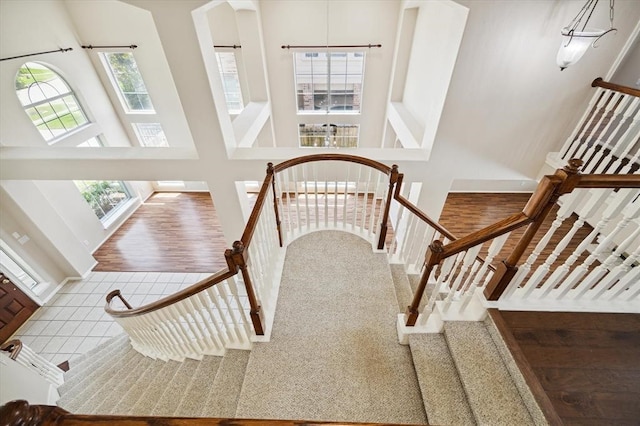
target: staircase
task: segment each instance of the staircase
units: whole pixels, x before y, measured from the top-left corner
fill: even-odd
[[[534,404],[525,404],[516,385],[504,363],[503,356],[508,360],[508,352],[491,321],[446,323],[444,334],[412,335],[408,347],[397,344],[394,323],[385,319],[380,327],[388,329],[386,335],[375,335],[369,330],[351,330],[361,343],[361,335],[374,340],[385,339],[394,352],[379,359],[363,350],[378,347],[366,341],[352,351],[368,357],[359,376],[355,365],[348,365],[340,374],[322,370],[322,358],[335,358],[341,366],[358,357],[340,358],[345,351],[322,343],[299,355],[287,340],[300,342],[300,336],[291,334],[300,328],[306,333],[312,324],[286,329],[282,324],[295,322],[295,313],[283,303],[278,309],[271,343],[257,343],[253,351],[227,350],[224,356],[205,356],[199,361],[188,359],[183,362],[154,360],[143,356],[133,349],[124,335],[116,337],[71,363],[71,367],[60,390],[59,406],[73,413],[154,416],[241,418],[291,418],[333,421],[382,421],[398,423],[425,423],[424,412],[430,424],[447,425],[521,425],[546,423]],[[416,277],[408,277],[398,265],[387,266],[385,271],[371,265],[378,275],[386,275],[387,293],[392,299],[394,291],[398,301],[390,303],[391,319],[399,306],[406,305],[406,298],[411,296],[410,283]],[[301,291],[287,285],[287,279],[299,282],[285,270],[279,302],[291,292]],[[306,378],[288,381],[299,365],[312,365]],[[287,255],[296,254],[299,259],[309,258],[300,247],[292,246]],[[309,290],[302,290],[309,302],[304,311],[318,304]],[[310,246],[317,249],[324,244],[336,248],[335,240],[323,243],[316,240]],[[356,237],[343,233],[323,232],[311,235],[340,234],[364,243]],[[391,356],[397,364],[388,369],[383,360]],[[268,400],[283,389],[289,393],[285,397]],[[277,378],[265,382],[263,378],[270,374]],[[349,401],[358,401],[355,408],[347,406]],[[338,260],[343,253],[335,249],[334,254]],[[279,354],[269,362],[270,351]],[[371,321],[376,322],[376,312],[371,312]],[[363,376],[366,383],[353,383]],[[272,409],[281,402],[285,408]],[[303,345],[314,345],[312,338]],[[328,323],[326,317],[318,323]],[[384,260],[385,256],[372,254]],[[304,387],[319,388],[310,391]]]

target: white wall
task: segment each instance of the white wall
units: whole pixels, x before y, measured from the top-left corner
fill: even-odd
[[[635,41],[635,42],[625,57],[623,61],[611,79],[612,82],[622,85],[635,88],[640,89],[640,38]]]

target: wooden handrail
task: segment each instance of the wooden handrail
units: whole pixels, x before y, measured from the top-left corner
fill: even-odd
[[[8,352],[10,353],[9,359],[16,360],[18,356],[21,351],[23,346],[22,342],[18,339],[14,339],[6,342],[0,345],[0,350]]]
[[[244,231],[240,240],[246,249],[249,247],[252,238],[257,226],[267,194],[269,190],[274,177],[274,170],[275,168],[272,163],[268,163],[267,175],[263,181],[261,188]]]
[[[341,161],[357,163],[371,167],[380,171],[386,174],[390,174],[392,169],[391,167],[377,161],[353,155],[329,153],[327,154],[318,154],[300,157],[299,157],[285,161],[274,166],[274,172],[277,173],[296,165],[309,162],[324,161]]]
[[[26,400],[13,400],[0,407],[0,418],[4,424],[14,426],[22,425],[45,426],[83,426],[96,425],[149,426],[157,425],[172,426],[227,426],[231,425],[238,426],[310,426],[319,425],[336,426],[340,425],[365,426],[384,426],[383,424],[371,423],[337,422],[294,420],[215,418],[160,417],[100,415],[75,415],[57,406],[37,405],[30,405]],[[400,426],[390,423],[386,423],[387,426]]]
[[[115,290],[107,294],[105,310],[109,315],[119,318],[133,317],[155,311],[176,303],[192,296],[229,278],[237,274],[237,271],[229,271],[222,270],[178,292],[160,299],[156,301],[134,309],[129,309],[125,311],[121,310],[116,310],[110,307],[111,302],[114,297],[120,297],[120,290]]]
[[[577,188],[640,188],[640,176],[632,174],[619,175],[613,174],[593,174],[589,175],[580,175],[580,178],[576,185]]]
[[[400,191],[403,180],[404,174],[399,174],[395,192],[394,199],[416,216],[421,220],[426,223],[437,231],[442,235],[451,241],[458,239],[449,231],[444,227],[430,218],[427,214],[423,212],[411,202],[401,195]]]
[[[601,77],[597,77],[599,78],[594,79],[590,86],[595,87],[599,87],[612,90],[633,96],[640,97],[640,90],[633,88],[609,82],[604,81]]]

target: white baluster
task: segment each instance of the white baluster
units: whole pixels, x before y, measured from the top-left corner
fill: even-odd
[[[181,332],[179,332],[174,320],[171,319],[166,307],[155,312],[161,322],[166,326],[166,330],[170,333],[172,337],[175,342],[175,346],[174,348],[178,355],[182,358],[186,357],[190,353],[189,349],[194,350],[185,340]]]
[[[234,302],[236,308],[235,312],[232,308],[232,313],[231,317],[238,330],[243,329],[246,340],[248,341],[252,331],[251,331],[249,318],[247,317],[245,308],[242,304],[238,293],[238,289],[234,276],[226,281],[226,287],[222,286],[219,288],[229,294]]]
[[[294,185],[294,191],[296,211],[296,225],[297,223],[296,229],[299,236],[302,231],[302,218],[300,210],[300,197],[298,189],[299,181],[297,177],[298,171],[298,166],[294,166],[289,169],[291,172]]]
[[[453,283],[451,284],[449,292],[445,300],[443,309],[445,313],[448,310],[454,297],[460,294],[463,290],[463,280],[472,264],[474,264],[479,252],[482,247],[482,243],[469,249],[465,252],[459,253],[457,257],[462,259],[461,265]],[[458,269],[458,265],[456,263],[456,269]]]
[[[197,336],[194,331],[193,331],[188,318],[185,318],[178,308],[178,304],[174,304],[167,307],[167,313],[171,316],[178,331],[181,335],[183,340],[192,350],[189,355],[193,356],[202,353],[203,350],[200,344],[197,340]]]
[[[597,88],[594,96],[590,101],[589,106],[578,123],[585,123],[590,113],[591,115],[590,121],[592,121],[596,115],[596,111],[600,109],[608,96],[608,92],[601,88]],[[577,137],[580,126],[576,126],[571,135],[567,140],[561,150],[562,160],[565,162],[574,157],[569,154],[576,150],[576,148],[584,133]],[[583,130],[585,131],[589,126],[584,124]]]
[[[640,159],[640,148],[637,148],[636,154],[629,160],[625,166],[623,166],[617,174],[628,174],[631,170],[632,167],[637,164],[639,159]],[[640,144],[640,137],[639,137],[634,141],[633,141],[628,145],[634,147]],[[614,171],[617,169],[610,168],[610,170]]]
[[[624,145],[624,142],[629,136],[633,130],[633,125],[628,126],[626,132],[622,135],[618,134],[623,127],[633,115],[636,108],[640,102],[640,99],[627,96],[614,111],[614,117],[621,116],[615,129],[609,135],[600,152],[603,154],[605,150],[609,149],[609,152],[596,168],[597,161],[591,161],[591,167],[587,168],[587,163],[582,168],[582,173],[593,173],[598,174],[603,172],[608,164],[613,160],[613,156],[616,151],[620,151],[627,150],[627,146]],[[614,123],[612,118],[610,123]]]
[[[464,290],[464,294],[459,312],[463,312],[466,308],[477,288],[478,289],[483,289],[490,278],[489,274],[486,273],[490,271],[489,268],[493,260],[498,254],[504,245],[510,234],[511,233],[506,233],[492,240],[487,252],[487,256],[482,263],[476,260],[473,267],[468,281],[471,284],[467,284]],[[476,273],[475,270],[480,266]],[[470,280],[472,276],[474,280]]]
[[[631,301],[638,297],[640,290],[640,267],[636,266],[623,276],[611,291],[606,295],[605,300],[618,301]]]
[[[565,262],[560,267],[555,269],[538,291],[539,297],[543,298],[552,290],[556,287],[559,282],[569,273],[571,267],[578,259],[597,235],[607,222],[600,222],[596,227],[578,246]],[[585,205],[577,212],[579,216],[568,233],[569,240],[585,222],[587,218],[592,217],[610,195],[613,191],[609,189],[594,189],[587,192],[588,199]],[[525,285],[525,297],[537,288],[534,280],[531,285]],[[567,235],[559,244],[566,245]],[[554,253],[559,251],[556,246]],[[580,191],[581,195],[586,192]]]
[[[221,335],[218,323],[209,304],[204,297],[203,292],[199,292],[189,298],[201,319],[203,324],[207,331],[208,337],[213,349],[219,351],[225,348],[224,342],[221,339]]]
[[[455,263],[457,256],[452,256],[443,260],[441,270],[436,281],[434,290],[424,307],[424,308],[418,319],[418,323],[422,325],[426,324],[428,318],[433,311],[433,307],[442,287],[445,282],[445,277],[450,273]],[[435,272],[435,267],[431,274],[429,279],[433,279]]]
[[[318,229],[320,223],[319,212],[318,188],[317,184],[318,182],[317,168],[317,164],[315,161],[313,164],[312,162],[312,167],[314,183],[314,193],[315,199],[314,197],[315,203],[315,229]]]
[[[139,316],[139,320],[144,324],[145,328],[155,333],[157,339],[159,344],[157,347],[160,353],[160,357],[166,359],[172,357],[172,349],[173,345],[165,336],[162,332],[161,324],[158,324],[154,322],[151,316],[152,312],[151,313],[144,315]]]
[[[518,268],[524,272],[528,273],[557,230],[562,224],[573,212],[582,199],[579,195],[585,192],[576,191],[565,196],[563,204],[558,210],[556,218],[552,223],[550,228],[540,241],[536,246],[523,265]],[[527,297],[540,283],[549,272],[553,264],[571,241],[576,233],[583,226],[584,222],[582,217],[575,221],[572,227],[555,248],[542,265],[537,268],[525,285],[524,297]],[[593,203],[591,209],[597,208],[597,204]]]
[[[640,244],[634,252],[625,259],[621,264],[611,267],[608,258],[607,260],[609,272],[588,294],[592,300],[598,300],[603,294],[608,291],[612,293],[619,289],[615,284],[626,274],[640,257]],[[619,260],[625,249],[620,249],[619,246],[610,257],[617,256],[618,261]],[[640,232],[640,226],[633,235],[632,233],[632,237],[637,237]],[[599,265],[597,269],[603,265]]]
[[[588,166],[592,160],[596,152],[596,147],[599,143],[602,144],[600,153],[604,150],[605,144],[602,143],[602,137],[606,136],[610,128],[616,119],[621,110],[621,104],[625,103],[624,99],[626,95],[622,94],[615,95],[613,101],[609,104],[613,107],[605,113],[608,116],[611,112],[611,117],[608,117],[608,120],[603,129],[597,133],[593,133],[589,138],[591,145],[587,150],[583,157],[584,161],[582,169],[585,174],[588,170]],[[601,121],[605,118],[603,117]]]
[[[616,193],[615,197],[607,207],[603,213],[602,220],[597,224],[595,229],[603,229],[610,219],[617,216],[622,212],[622,220],[619,221],[615,228],[604,240],[600,242],[596,248],[587,258],[583,263],[573,270],[563,284],[558,288],[557,298],[561,298],[565,296],[569,290],[573,288],[578,282],[588,271],[589,266],[609,247],[613,239],[618,232],[626,227],[629,221],[633,218],[637,216],[640,211],[640,201],[628,205],[638,194],[637,190],[623,188]]]
[[[611,150],[609,155],[612,159],[615,154],[618,158],[605,171],[604,166],[598,168],[595,173],[615,173],[620,168],[623,159],[627,157],[637,142],[637,138],[640,126],[640,99],[636,98],[632,103],[625,113],[624,121],[628,120],[627,113],[632,120],[624,134],[619,140],[615,148]],[[633,163],[634,164],[640,154],[640,150],[638,150],[634,156],[634,159],[627,164],[630,167],[625,171],[621,171],[620,174],[626,174]],[[616,154],[616,152],[620,151],[620,147],[624,148],[620,152]],[[608,163],[610,162],[610,160],[602,163]]]
[[[578,148],[577,153],[571,158],[578,158],[582,159],[587,147],[589,142],[593,141],[595,134],[600,128],[604,120],[609,114],[615,105],[615,102],[612,102],[612,100],[615,96],[615,92],[607,95],[607,101],[605,105],[604,104],[604,109],[600,111],[599,118],[596,124],[592,128],[591,132],[585,140],[581,144]],[[584,135],[588,129],[589,126],[585,126],[583,134]],[[597,114],[595,114],[590,121],[591,123]]]

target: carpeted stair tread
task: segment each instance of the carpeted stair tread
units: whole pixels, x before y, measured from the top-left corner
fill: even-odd
[[[493,320],[491,315],[488,315],[484,323],[496,346],[509,373],[517,388],[524,403],[533,419],[535,425],[546,425],[548,422],[533,393],[526,381],[520,368],[517,364],[511,351],[503,338],[501,333],[496,324]]]
[[[444,327],[445,337],[463,385],[472,411],[478,425],[507,426],[516,425],[533,425],[533,421],[522,400],[515,385],[503,363],[497,348],[483,322],[458,322],[446,322]]]
[[[398,312],[403,313],[411,303],[413,295],[413,292],[410,286],[409,280],[403,264],[391,264],[390,268],[397,300],[398,302]]]
[[[152,369],[159,364],[164,364],[163,362],[144,357],[141,354],[136,363],[126,370],[124,370],[115,377],[113,381],[105,386],[100,393],[97,403],[91,405],[93,408],[89,414],[101,414],[105,415],[112,414],[113,410],[129,390],[135,387],[145,385],[140,380],[145,374],[147,370]]]
[[[238,401],[244,380],[248,361],[250,355],[250,351],[242,350],[227,350],[221,361],[219,369],[207,395],[200,414],[203,417],[231,418],[235,416],[237,409]]]
[[[129,347],[129,340],[127,335],[121,335],[113,338],[93,349],[85,355],[90,354],[79,362],[72,363],[70,360],[70,370],[64,374],[65,383],[58,388],[59,393],[62,395],[77,383],[77,378],[83,378],[89,372],[95,371],[97,365],[101,365],[104,361],[109,359],[115,352],[123,349]]]
[[[170,382],[166,383],[164,387],[165,391],[158,400],[157,403],[149,415],[154,416],[171,416],[178,407],[181,400],[180,396],[189,386],[190,382],[194,379],[194,375],[201,362],[193,359],[185,359],[181,364],[176,372]]]
[[[79,414],[91,414],[95,413],[98,407],[106,401],[114,398],[120,383],[125,380],[128,376],[140,375],[136,370],[140,369],[140,364],[144,361],[145,357],[139,353],[135,353],[128,361],[121,364],[110,365],[108,369],[111,373],[97,390],[90,397],[83,399],[86,401],[72,412]]]
[[[102,366],[111,362],[114,357],[120,359],[126,353],[133,350],[128,340],[115,342],[104,349],[104,353],[86,360],[82,364],[78,366],[78,372],[73,377],[58,388],[58,391],[62,398],[71,398],[79,392],[82,392],[83,387],[93,379],[103,373]]]
[[[104,364],[99,367],[92,373],[86,376],[76,385],[61,397],[57,404],[61,407],[72,413],[77,413],[79,408],[83,405],[85,401],[89,398],[105,384],[115,373],[111,368],[104,367],[113,363],[116,358],[104,359]],[[139,355],[133,348],[129,348],[119,359],[121,365],[125,366],[135,355]]]
[[[198,366],[189,385],[185,390],[178,406],[172,415],[179,417],[193,417],[200,416],[204,406],[210,390],[214,387],[215,380],[220,370],[221,363],[223,358],[218,356],[205,356]]]
[[[124,340],[128,340],[126,333],[122,333],[112,337],[108,340],[99,344],[95,347],[81,355],[79,355],[70,359],[69,362],[70,370],[66,373],[72,373],[79,366],[85,362],[85,360],[98,356],[104,352],[106,348],[110,346],[115,344],[120,341]]]
[[[162,367],[152,379],[151,381],[147,382],[143,392],[138,398],[136,402],[125,414],[135,416],[149,416],[160,399],[163,395],[167,385],[169,384],[183,363],[170,360]]]
[[[111,407],[109,414],[114,415],[126,415],[131,413],[133,408],[143,395],[149,388],[150,385],[156,383],[156,379],[165,368],[166,370],[168,362],[157,360],[150,360],[149,366],[138,379],[134,385],[122,393],[122,397],[118,403]],[[176,369],[178,364],[179,363],[174,362],[172,364]]]
[[[236,414],[236,418],[301,419],[324,421],[336,421],[425,424],[426,417],[409,350],[397,342],[396,325],[398,310],[390,269],[385,254],[373,253],[369,243],[351,234],[333,231],[308,234],[298,239],[288,247],[270,343],[257,343],[251,352]],[[309,253],[331,253],[331,256],[319,256],[309,263]]]
[[[429,423],[436,425],[475,425],[475,420],[467,401],[467,398],[450,353],[445,339],[442,334],[414,334],[409,336],[409,344]]]

